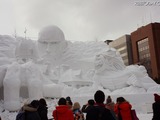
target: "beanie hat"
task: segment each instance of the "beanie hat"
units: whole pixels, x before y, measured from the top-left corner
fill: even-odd
[[[62,97],[62,98],[59,99],[58,104],[59,105],[66,105],[66,99]]]
[[[160,96],[159,95],[155,93],[154,96],[154,98],[156,102],[160,102]]]
[[[103,91],[100,90],[96,91],[96,92],[94,96],[94,100],[95,98],[96,103],[103,103],[105,99],[105,96]]]

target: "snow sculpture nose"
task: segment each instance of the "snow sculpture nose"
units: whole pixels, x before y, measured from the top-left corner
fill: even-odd
[[[46,52],[49,53],[52,51],[50,49],[51,47],[50,43],[47,43],[47,45]]]

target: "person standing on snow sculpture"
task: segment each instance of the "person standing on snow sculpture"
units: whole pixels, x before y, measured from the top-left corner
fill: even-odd
[[[88,111],[86,116],[86,120],[115,120],[111,113],[109,109],[105,108],[105,107],[104,103],[103,103],[105,99],[105,95],[104,95],[103,91],[99,90],[94,94],[95,103],[96,102],[93,108]]]
[[[58,104],[59,106],[56,107],[56,110],[53,111],[52,115],[54,118],[54,120],[74,120],[74,118],[72,110],[70,110],[66,104],[66,99],[62,97],[62,98],[59,99]]]
[[[117,114],[118,120],[132,120],[131,111],[132,105],[122,97],[118,97],[117,100],[117,102],[114,109],[115,113]]]
[[[155,101],[152,105],[153,112],[153,116],[152,120],[160,120],[160,96],[158,94],[154,94],[154,99]]]

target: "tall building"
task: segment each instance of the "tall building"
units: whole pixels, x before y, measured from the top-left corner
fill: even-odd
[[[143,26],[139,28],[135,31],[131,33],[131,38],[133,54],[133,63],[135,64],[137,63],[145,66],[148,72],[149,76],[158,81],[159,78],[160,80],[160,23],[150,23],[149,25]]]
[[[110,46],[114,48],[118,51],[119,51],[123,60],[125,65],[129,65],[133,63],[132,60],[132,48],[131,44],[130,35],[125,35],[109,43]]]

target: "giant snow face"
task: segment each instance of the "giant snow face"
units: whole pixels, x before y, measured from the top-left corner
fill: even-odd
[[[46,59],[43,61],[52,61],[53,64],[53,61],[56,65],[57,64],[56,61],[58,61],[64,50],[67,46],[67,41],[66,43],[64,35],[62,31],[62,30],[55,26],[49,26],[44,28],[39,32],[38,45],[39,53],[41,58]]]

